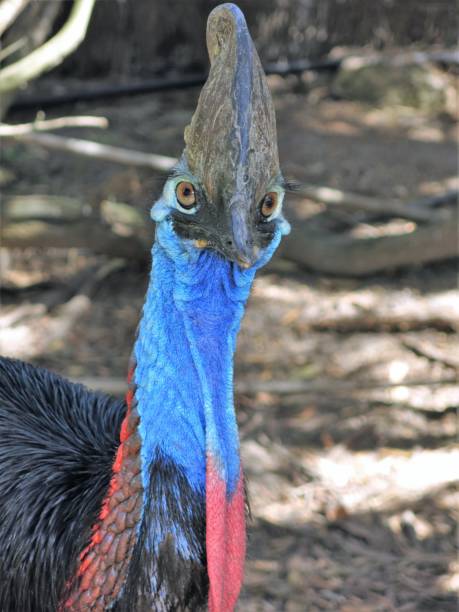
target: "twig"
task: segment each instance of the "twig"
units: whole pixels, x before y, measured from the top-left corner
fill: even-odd
[[[106,127],[107,123],[104,118],[91,117],[70,117],[15,126],[0,126],[0,136],[11,137],[27,143],[36,144],[49,148],[92,157],[129,165],[145,167],[167,172],[177,163],[177,159],[172,157],[141,152],[99,143],[92,141],[45,134],[36,134],[32,132],[63,127],[80,126]],[[434,214],[426,208],[452,200],[458,195],[458,191],[452,191],[416,202],[404,204],[402,202],[365,196],[328,187],[303,184],[293,193],[331,206],[347,207],[381,215],[397,216],[419,222],[428,222],[439,217],[438,213]]]
[[[429,361],[439,363],[459,373],[459,361],[456,361],[446,356],[434,346],[425,342],[412,339],[404,338],[402,341],[402,345],[416,355],[428,359]]]
[[[22,37],[9,45],[0,50],[0,63],[4,61],[5,59],[18,51],[23,48],[27,41],[26,37]]]
[[[81,139],[71,138],[49,134],[30,133],[9,135],[9,137],[31,144],[37,144],[51,149],[58,150],[127,165],[145,167],[164,172],[169,171],[177,162],[176,158],[131,150]]]
[[[38,131],[45,131],[70,127],[87,127],[108,128],[108,121],[105,117],[87,116],[76,116],[74,117],[63,117],[47,120],[38,120],[28,123],[13,125],[0,123],[0,137],[13,137]]]
[[[94,5],[96,0],[75,0],[71,13],[67,21],[60,31],[51,39],[22,59],[0,70],[0,94],[16,89],[23,84],[60,64],[62,60],[79,46],[85,36]]]

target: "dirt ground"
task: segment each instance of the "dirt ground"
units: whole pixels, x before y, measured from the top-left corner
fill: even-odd
[[[257,279],[240,335],[236,369],[238,414],[244,463],[249,485],[252,514],[246,582],[239,611],[273,611],[408,612],[456,610],[459,569],[455,547],[459,495],[456,486],[459,458],[456,434],[459,304],[455,263],[446,262],[359,279],[324,277],[277,258]],[[456,185],[456,156],[452,122],[401,109],[374,109],[351,103],[309,97],[275,81],[281,163],[288,177],[371,195],[412,199],[451,188]],[[101,281],[84,314],[51,342],[49,332],[63,314],[59,303],[45,313],[38,306],[84,271],[107,262],[102,257],[74,249],[65,251],[2,251],[2,353],[28,359],[74,378],[124,378],[147,281],[148,267],[127,261]],[[148,208],[161,187],[161,178],[147,171],[79,158],[19,144],[4,144],[3,161],[11,176],[2,188],[3,195],[56,194],[80,198],[95,206],[106,197]],[[64,133],[142,150],[176,156],[181,152],[183,131],[197,98],[195,91],[187,91],[61,109],[60,114],[96,114],[110,118],[109,131],[68,130]],[[385,303],[390,314],[409,301],[414,312],[423,313],[427,303],[434,309],[431,317],[403,321],[368,315]],[[309,206],[312,213],[317,205],[291,197],[289,206]],[[328,322],[318,326],[324,315]]]

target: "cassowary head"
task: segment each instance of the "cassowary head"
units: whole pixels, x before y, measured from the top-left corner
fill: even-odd
[[[211,63],[210,73],[201,93],[195,113],[185,131],[185,149],[181,159],[166,183],[162,197],[152,209],[152,218],[158,222],[167,221],[168,232],[159,232],[164,242],[167,235],[171,254],[184,253],[195,258],[201,249],[212,249],[226,259],[247,268],[266,258],[278,243],[281,235],[288,232],[289,227],[282,214],[282,207],[285,185],[279,166],[274,108],[263,70],[242,13],[236,5],[227,3],[219,6],[210,13],[207,26],[207,45]]]

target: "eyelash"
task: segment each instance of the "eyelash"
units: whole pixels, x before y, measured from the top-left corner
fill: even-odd
[[[298,183],[300,182],[293,180],[285,179],[281,182],[280,186],[283,190],[285,192],[294,192],[298,191],[301,187],[301,183]]]

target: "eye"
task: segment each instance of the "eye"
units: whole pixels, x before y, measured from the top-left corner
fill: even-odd
[[[262,217],[266,219],[273,215],[273,213],[277,210],[279,203],[279,196],[277,192],[270,192],[265,195],[260,204],[260,212]]]
[[[193,184],[189,182],[183,181],[178,184],[176,188],[176,194],[177,200],[181,207],[187,210],[193,208],[196,204],[196,197],[195,190]]]

